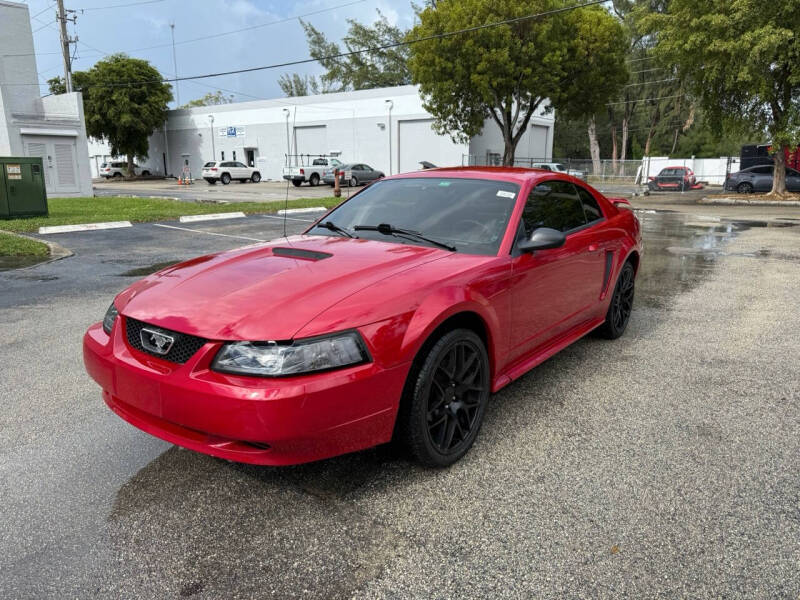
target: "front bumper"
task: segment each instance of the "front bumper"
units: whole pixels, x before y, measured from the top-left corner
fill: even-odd
[[[130,348],[125,338],[123,318],[118,318],[109,337],[98,323],[89,328],[83,339],[84,362],[88,373],[102,387],[104,400],[115,413],[139,429],[172,443],[207,454],[239,462],[264,465],[287,465],[317,460],[374,446],[390,441],[400,397],[409,366],[405,364],[384,369],[374,362],[325,373],[274,379],[225,375],[209,370],[210,363],[220,346],[219,342],[208,342],[184,364],[171,363]]]

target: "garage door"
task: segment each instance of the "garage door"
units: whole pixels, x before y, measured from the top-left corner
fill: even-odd
[[[420,161],[427,161],[439,166],[454,166],[453,145],[449,137],[439,135],[432,129],[433,119],[420,119],[418,120],[403,120],[398,122],[398,149],[399,161],[395,168],[398,173],[420,170]]]
[[[26,155],[31,156],[37,156],[42,158],[46,187],[48,194],[69,193],[79,192],[79,181],[75,138],[68,137],[28,136],[24,136]]]
[[[530,132],[527,157],[537,160],[549,160],[548,145],[548,138],[549,130],[548,126],[532,125]]]
[[[307,154],[314,155],[325,154],[329,151],[327,139],[327,133],[326,126],[306,126],[294,128],[294,154]]]

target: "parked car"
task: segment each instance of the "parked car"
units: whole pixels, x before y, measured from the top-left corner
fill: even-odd
[[[592,329],[609,340],[623,335],[631,313],[642,245],[640,224],[626,199],[611,199],[566,175],[526,169],[452,168],[406,173],[375,182],[328,212],[301,235],[193,259],[148,276],[115,296],[102,321],[88,328],[82,350],[87,371],[101,386],[105,402],[117,415],[144,431],[180,446],[233,461],[267,465],[296,464],[363,449],[397,439],[424,465],[444,467],[467,453],[478,434],[490,396]],[[598,351],[586,357],[589,369],[598,369]]]
[[[114,178],[121,178],[128,175],[128,166],[127,162],[119,161],[114,162],[105,162],[100,165],[99,172],[100,176],[107,179]],[[146,168],[143,169],[134,163],[133,168],[133,176],[148,176],[152,173]]]
[[[586,181],[588,177],[588,171],[582,171],[575,169],[569,169],[563,163],[546,162],[542,163],[533,163],[531,167],[559,173],[564,173],[582,180]]]
[[[243,183],[250,181],[254,183],[260,182],[261,178],[260,172],[255,168],[249,167],[242,163],[237,161],[210,161],[204,164],[202,171],[202,177],[210,184],[215,184],[218,180],[224,185],[228,184],[233,180],[237,180]]]
[[[338,165],[340,185],[347,185],[354,187],[362,184],[366,184],[384,177],[384,173],[373,168],[363,163],[350,163]],[[323,174],[323,182],[332,186],[336,183],[335,181],[334,169],[328,169]],[[345,178],[349,173],[349,179]]]
[[[310,165],[292,166],[284,167],[283,172],[283,178],[292,182],[294,186],[299,187],[303,182],[308,182],[310,186],[317,186],[323,178],[324,171],[338,167],[343,164],[339,159],[335,158],[320,157],[313,160]]]
[[[702,187],[697,184],[695,176],[692,170],[687,167],[681,166],[663,168],[656,177],[649,177],[648,187],[651,191],[666,190],[677,190],[684,191],[690,189]]]
[[[745,194],[756,192],[767,192],[771,191],[773,184],[773,177],[774,165],[760,165],[751,167],[729,175],[724,184],[724,189],[727,190]],[[788,191],[793,192],[800,192],[800,172],[786,167],[786,186]]]

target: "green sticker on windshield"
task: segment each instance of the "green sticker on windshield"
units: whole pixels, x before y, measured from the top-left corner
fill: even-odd
[[[440,181],[439,184],[439,186],[446,187],[451,185],[451,182],[447,181]]]

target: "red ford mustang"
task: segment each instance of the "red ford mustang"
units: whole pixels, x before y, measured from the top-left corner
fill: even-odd
[[[630,317],[641,250],[640,226],[626,200],[608,199],[576,178],[545,171],[504,168],[431,169],[387,178],[369,186],[326,214],[302,235],[199,258],[170,267],[132,285],[117,296],[101,322],[89,328],[84,338],[84,361],[89,374],[101,385],[105,402],[124,420],[164,440],[218,457],[255,464],[284,465],[321,459],[399,439],[419,462],[433,466],[448,466],[466,453],[477,436],[490,395],[595,328],[607,339],[621,336]]]

